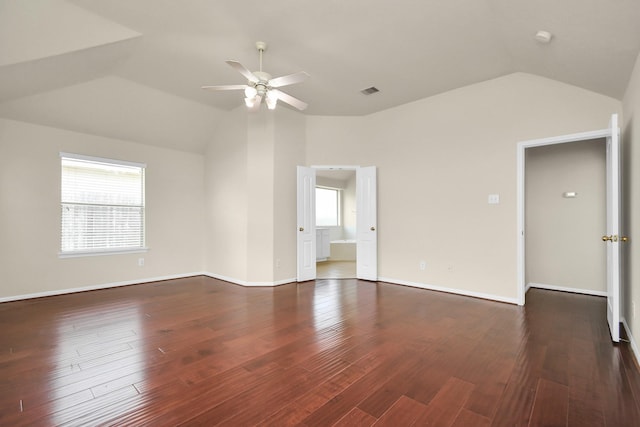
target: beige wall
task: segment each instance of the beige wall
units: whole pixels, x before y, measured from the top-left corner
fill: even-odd
[[[529,148],[526,151],[525,181],[526,185],[525,207],[526,263],[526,283],[531,284],[572,289],[587,293],[606,294],[606,247],[600,238],[606,230],[605,155],[605,140],[595,140]],[[576,198],[564,198],[563,193],[571,191],[578,193]]]
[[[640,339],[640,250],[639,246],[640,242],[640,56],[638,56],[623,102],[624,113],[622,129],[623,135],[622,141],[623,171],[623,222],[622,233],[629,237],[629,243],[622,246],[624,263],[623,272],[623,298],[622,315],[636,340]],[[636,356],[640,356],[639,342],[634,341]],[[633,309],[635,304],[635,314]]]
[[[207,208],[207,241],[206,269],[218,277],[246,285],[265,285],[295,280],[296,274],[296,166],[304,162],[304,115],[282,108],[274,112],[263,110],[256,114],[249,115],[243,107],[232,112],[208,147],[206,156]]]
[[[247,262],[247,214],[248,210],[247,199],[247,133],[248,117],[244,109],[237,109],[229,113],[224,125],[219,127],[216,136],[215,143],[208,144],[205,156],[206,220],[205,232],[206,252],[206,269],[221,276],[246,280]]]
[[[203,270],[202,239],[204,198],[203,175],[203,156],[124,141],[104,138],[9,120],[0,119],[0,276],[0,298],[60,291],[81,287],[94,286],[200,272]],[[148,253],[69,258],[58,258],[60,242],[60,151],[87,155],[146,163],[146,242],[149,249]],[[145,257],[144,267],[137,266],[139,257]]]
[[[429,285],[513,301],[516,297],[516,147],[517,141],[604,128],[611,113],[620,111],[619,101],[544,78],[518,73],[363,117],[313,117],[280,108],[270,119],[248,116],[242,107],[227,114],[204,156],[3,120],[0,138],[2,185],[0,202],[2,270],[9,279],[1,295],[14,295],[201,271],[246,282],[274,283],[295,277],[295,197],[295,164],[334,164],[373,165],[378,166],[379,276],[401,282]],[[148,242],[151,248],[143,268],[137,267],[137,255],[58,260],[58,150],[144,162],[148,163]],[[487,194],[500,193],[500,205],[487,205]],[[16,186],[13,173],[29,185]],[[426,271],[419,270],[419,261],[427,261]],[[635,106],[638,98],[630,96],[627,104]],[[53,209],[53,217],[40,214]],[[184,229],[176,229],[176,223],[186,224]],[[29,173],[35,164],[38,172]]]
[[[611,114],[621,111],[620,101],[558,82],[522,73],[508,76],[466,87],[368,116],[355,118],[333,117],[308,117],[307,122],[307,164],[353,164],[378,166],[378,276],[396,281],[429,285],[515,301],[517,295],[516,270],[516,146],[519,141],[605,128]],[[500,205],[487,205],[487,195],[500,194]],[[419,260],[425,260],[428,266],[423,272],[419,268]]]
[[[274,280],[277,283],[296,279],[297,226],[296,201],[297,188],[296,177],[296,166],[305,164],[305,117],[299,113],[286,108],[277,108],[275,116],[276,120],[274,148],[274,237],[274,257],[272,261],[275,265]]]

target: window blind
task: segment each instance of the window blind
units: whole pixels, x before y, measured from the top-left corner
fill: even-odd
[[[144,249],[144,179],[145,165],[64,153],[61,153],[61,254],[96,253]]]

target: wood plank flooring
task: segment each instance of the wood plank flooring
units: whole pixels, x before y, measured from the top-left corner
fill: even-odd
[[[245,288],[205,277],[190,278],[0,304],[0,426],[104,425],[345,426],[640,426],[640,376],[627,344],[613,345],[608,337],[604,298],[531,289],[525,308],[482,300],[388,284],[349,280],[320,280],[271,288]]]

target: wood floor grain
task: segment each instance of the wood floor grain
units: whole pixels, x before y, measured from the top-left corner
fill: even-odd
[[[0,426],[104,425],[345,426],[640,426],[640,374],[627,344],[613,345],[608,337],[604,298],[539,290],[528,291],[526,307],[522,307],[394,285],[353,280],[320,280],[271,288],[246,288],[205,277],[183,279],[0,304]]]

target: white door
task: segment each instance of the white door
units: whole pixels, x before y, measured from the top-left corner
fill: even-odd
[[[358,168],[356,172],[357,212],[356,216],[357,240],[357,278],[366,280],[377,281],[377,199],[376,166],[371,167],[366,167]]]
[[[297,166],[297,171],[297,268],[297,282],[312,280],[316,279],[316,258],[315,203],[315,196],[316,176],[315,169],[301,166]]]
[[[619,342],[620,304],[620,232],[619,228],[620,218],[620,169],[618,116],[613,114],[610,123],[610,135],[606,140],[606,185],[607,233],[603,238],[607,246],[607,318],[613,342]]]

